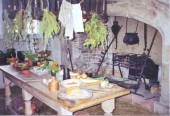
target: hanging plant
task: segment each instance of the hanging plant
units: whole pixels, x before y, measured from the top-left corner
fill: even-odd
[[[27,47],[30,52],[35,52],[35,46],[34,41],[35,39],[33,34],[33,36],[29,35],[34,32],[35,25],[33,19],[31,12],[32,14],[32,6],[31,8],[32,4],[32,0],[28,0],[27,3],[26,9],[24,10],[23,21],[23,29],[25,30],[23,35],[24,37],[25,39],[26,37],[27,43]],[[29,31],[30,29],[30,33]]]
[[[85,41],[84,45],[89,47],[91,48],[95,48],[99,46],[100,44],[103,48],[104,47],[104,43],[106,39],[108,34],[108,29],[107,31],[106,27],[103,22],[102,22],[97,14],[93,13],[90,20],[85,23],[85,32],[88,33],[88,36],[86,40]]]
[[[15,34],[14,32],[15,36],[16,39],[21,39],[22,37],[22,31],[24,31],[23,26],[23,21],[22,16],[23,18],[22,10],[19,10],[16,15],[13,21],[14,26],[14,30]]]
[[[32,0],[28,0],[27,3],[26,8],[23,13],[23,29],[24,31],[22,33],[23,38],[26,38],[28,40],[29,39],[28,36],[28,24],[32,22],[32,18],[33,19],[31,14],[32,12],[32,7],[31,6]]]
[[[46,9],[44,9],[43,12],[43,17],[42,19],[40,32],[43,38],[44,44],[44,49],[46,49],[46,45],[47,45],[49,39],[54,37],[52,36],[56,34],[60,31],[60,26],[58,22],[56,20],[56,16],[51,12],[50,12]]]
[[[5,39],[4,38],[6,45],[7,50],[9,48],[13,48],[13,46],[15,39],[14,30],[14,26],[12,20],[8,17],[9,15],[7,11],[5,9],[4,14],[3,29],[3,35]]]

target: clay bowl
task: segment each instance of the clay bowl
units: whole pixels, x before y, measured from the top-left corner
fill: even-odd
[[[7,62],[12,63],[16,62],[18,59],[14,57],[10,58],[7,58]]]
[[[25,63],[16,63],[14,68],[19,71],[28,70],[29,70],[30,67],[29,66],[27,62],[23,62]]]
[[[30,74],[30,70],[24,70],[20,72],[22,73],[22,74],[26,76],[29,76]]]

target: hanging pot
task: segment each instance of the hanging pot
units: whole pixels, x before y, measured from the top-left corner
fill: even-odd
[[[127,23],[128,19],[127,17],[126,24],[126,31],[125,35],[123,39],[123,42],[128,45],[130,45],[139,44],[139,40],[138,33],[136,33],[138,25],[138,21],[137,24],[136,31],[133,33],[128,33],[127,30]]]
[[[132,45],[140,43],[139,42],[139,40],[138,33],[125,33],[125,38],[124,36],[123,42],[127,44],[128,45]]]

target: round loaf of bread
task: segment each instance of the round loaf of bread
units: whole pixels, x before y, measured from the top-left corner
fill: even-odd
[[[71,87],[66,89],[66,94],[70,96],[75,96],[73,97],[80,98],[78,97],[82,96],[83,92],[82,91],[79,87]]]

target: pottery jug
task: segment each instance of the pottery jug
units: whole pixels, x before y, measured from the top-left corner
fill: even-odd
[[[49,84],[48,87],[49,87],[49,91],[54,92],[54,91],[58,91],[59,89],[59,84],[54,76],[53,75],[52,80]]]

